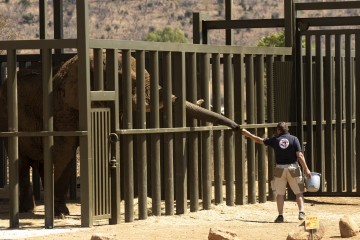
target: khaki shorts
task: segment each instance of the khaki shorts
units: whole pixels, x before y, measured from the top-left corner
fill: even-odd
[[[296,162],[295,164],[277,165],[276,166],[274,170],[274,178],[272,184],[272,188],[275,193],[279,195],[285,195],[287,182],[288,183],[295,195],[299,194],[304,192],[304,180],[299,166]]]

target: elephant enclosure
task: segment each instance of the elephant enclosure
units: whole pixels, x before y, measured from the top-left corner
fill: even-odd
[[[42,204],[36,208],[35,214],[20,214],[20,230],[8,230],[8,216],[6,200],[1,200],[0,205],[0,239],[21,239],[46,240],[90,239],[93,234],[105,236],[115,239],[172,239],[176,240],[185,239],[203,240],[207,238],[210,228],[218,228],[236,233],[240,239],[286,239],[287,234],[294,229],[301,223],[297,219],[297,208],[295,202],[285,201],[285,214],[286,222],[282,224],[273,224],[276,214],[276,203],[270,201],[260,204],[239,205],[231,207],[224,204],[215,205],[208,211],[188,212],[182,215],[154,217],[149,212],[149,217],[145,220],[139,220],[129,223],[122,222],[117,225],[107,225],[106,221],[99,221],[91,228],[79,228],[80,220],[80,204],[72,202],[68,206],[72,214],[64,219],[55,219],[55,229],[44,229],[44,209]],[[308,215],[316,215],[325,226],[325,239],[341,239],[338,224],[341,217],[347,215],[360,225],[360,199],[345,197],[332,198],[322,197],[307,197],[305,203],[305,209]],[[124,214],[122,201],[121,215]],[[151,202],[148,198],[148,203],[151,207]],[[351,239],[359,239],[355,237]]]

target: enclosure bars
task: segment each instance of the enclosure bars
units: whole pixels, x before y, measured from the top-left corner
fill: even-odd
[[[225,0],[225,20],[204,20],[200,13],[193,13],[193,43],[198,44],[208,44],[208,31],[212,29],[225,29],[225,43],[230,46],[233,40],[232,29],[257,28],[269,28],[280,27],[285,29],[285,46],[290,47],[294,47],[295,31],[295,18],[294,1],[284,1],[284,19],[272,19],[232,20],[232,0]],[[263,146],[256,146],[260,153],[257,159],[260,159],[259,174],[260,177],[267,175],[265,169],[267,167],[268,176],[272,176],[274,161],[274,155],[270,150],[268,153],[268,162],[267,166],[264,165],[265,155]],[[255,189],[255,184],[256,176],[251,176],[258,166],[256,165],[249,165],[249,177],[253,190],[249,189],[249,202],[254,203],[256,194]],[[259,116],[258,123],[265,123],[265,116],[263,110],[263,101],[258,95],[258,100]],[[258,185],[259,191],[260,202],[266,202],[266,185]],[[241,158],[242,153],[237,146],[235,150],[235,163],[239,167],[243,165]],[[268,59],[267,72],[268,80],[271,84],[272,68],[271,62],[275,60]],[[236,188],[236,195],[240,198],[244,194],[241,186],[243,183],[236,181],[238,185]],[[259,83],[262,82],[264,71],[257,69],[256,74],[256,78]],[[267,113],[268,117],[268,122],[274,122],[273,111],[269,109]],[[250,145],[248,150],[250,157],[254,156],[252,151],[255,151],[255,145],[251,147],[254,143],[249,142]],[[302,128],[303,124],[300,119],[297,124],[300,131],[300,139],[302,139]],[[235,167],[235,176],[242,176],[241,168]],[[270,184],[268,184],[269,199],[273,200],[273,196]],[[232,148],[228,148],[225,152],[225,155],[232,156]],[[254,103],[247,105],[247,110],[252,111]],[[242,119],[241,115],[234,115],[235,119]],[[260,64],[257,67],[263,68],[261,60],[256,62]],[[242,147],[242,141],[238,142],[236,137],[237,145]],[[264,136],[264,130],[260,130],[260,135]],[[262,58],[265,56],[256,56],[255,59]],[[228,198],[231,194],[227,198],[230,204],[233,200]],[[251,124],[255,120],[246,121]],[[269,134],[272,134],[272,130],[269,128]],[[273,98],[268,98],[270,103]],[[248,75],[251,76],[251,72],[247,72]],[[261,87],[256,91],[262,91]],[[240,108],[240,102],[236,107]],[[235,88],[235,95],[238,93]],[[231,177],[228,181],[232,182]],[[243,202],[239,199],[238,203]],[[238,112],[235,107],[235,113]],[[231,187],[226,189],[230,191]],[[252,60],[247,63],[251,64]],[[271,92],[269,96],[273,96]],[[273,109],[274,105],[270,105]]]
[[[357,89],[353,89],[355,80],[359,78],[357,71],[357,61],[354,60],[358,54],[357,42],[359,33],[357,29],[338,29],[306,30],[310,27],[325,26],[349,26],[358,25],[358,16],[348,17],[306,18],[297,18],[297,24],[299,28],[299,37],[304,34],[306,38],[306,46],[307,82],[307,102],[311,102],[312,94],[312,86],[311,79],[316,78],[314,87],[320,97],[325,96],[325,105],[318,104],[316,108],[316,132],[312,130],[313,123],[311,105],[307,103],[307,150],[306,157],[317,170],[322,173],[322,195],[357,195],[359,191],[357,175],[360,171],[358,165],[358,156],[354,154],[356,148],[359,152],[359,141],[355,141],[355,137],[359,130],[355,125],[358,114],[354,107],[355,101],[358,102]],[[309,10],[344,9],[359,9],[360,5],[358,1],[342,2],[304,3],[295,3],[296,11]],[[315,62],[315,74],[312,70],[312,52],[310,47],[312,35],[314,36],[316,45]],[[313,133],[316,138],[316,142],[313,141]],[[325,50],[320,49],[325,45]],[[336,136],[335,141],[331,140]],[[332,154],[336,154],[335,159]]]

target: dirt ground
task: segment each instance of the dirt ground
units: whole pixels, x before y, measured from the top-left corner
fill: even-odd
[[[90,239],[93,234],[109,237],[113,239],[170,239],[174,240],[187,239],[207,239],[210,228],[216,228],[236,233],[240,239],[286,239],[287,234],[303,222],[297,219],[297,207],[295,202],[285,201],[285,223],[272,223],[277,214],[275,202],[269,201],[265,203],[236,206],[226,206],[226,204],[213,205],[211,210],[200,210],[196,212],[188,212],[182,215],[166,216],[150,216],[145,220],[139,220],[129,223],[122,222],[116,225],[107,225],[107,221],[95,221],[93,228],[80,228],[80,203],[69,203],[71,215],[63,219],[55,219],[54,229],[44,229],[44,209],[42,204],[37,207],[35,214],[20,214],[20,230],[14,230],[8,229],[9,225],[7,206],[7,202],[3,200],[0,204],[0,239],[28,239],[41,240]],[[347,215],[360,225],[360,198],[352,198],[338,197],[334,198],[324,197],[306,197],[305,208],[307,214],[318,216],[319,220],[325,225],[325,239],[341,239],[339,229],[339,221],[342,216]],[[354,237],[350,239],[360,239],[360,237]]]

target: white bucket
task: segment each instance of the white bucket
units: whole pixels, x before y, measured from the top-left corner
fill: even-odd
[[[321,173],[311,172],[311,178],[309,178],[305,177],[305,186],[308,192],[317,192],[320,188],[320,179]]]

